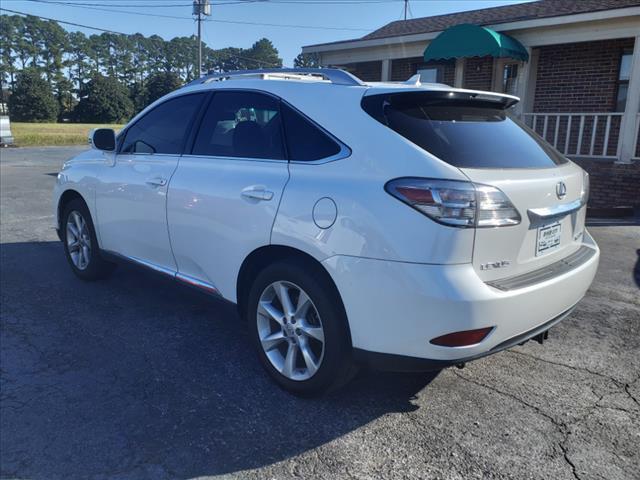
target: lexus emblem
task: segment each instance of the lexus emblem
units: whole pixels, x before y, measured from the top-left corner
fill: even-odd
[[[566,184],[561,181],[556,184],[556,194],[558,199],[563,199],[566,195],[567,191]]]

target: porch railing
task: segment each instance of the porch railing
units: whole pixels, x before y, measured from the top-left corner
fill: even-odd
[[[623,112],[591,113],[572,113],[523,113],[525,123],[534,130],[543,138],[565,155],[575,157],[611,159],[617,158],[620,128]]]

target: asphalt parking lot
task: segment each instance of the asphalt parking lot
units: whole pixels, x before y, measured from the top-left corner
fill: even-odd
[[[571,317],[553,329],[543,347],[533,342],[467,365],[464,370],[448,369],[437,374],[398,375],[363,372],[345,389],[320,400],[300,400],[281,391],[263,374],[233,307],[138,269],[124,266],[105,282],[84,283],[73,277],[51,224],[50,193],[61,163],[80,148],[0,149],[1,200],[0,471],[1,478],[66,479],[190,478],[223,475],[246,478],[396,478],[639,479],[640,472],[640,226],[601,223],[589,229],[603,250],[597,280]]]

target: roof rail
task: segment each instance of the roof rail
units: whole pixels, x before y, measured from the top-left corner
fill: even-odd
[[[235,77],[259,77],[263,75],[271,75],[288,74],[305,76],[306,75],[311,77],[317,76],[329,81],[334,84],[342,85],[361,86],[365,85],[362,81],[350,73],[344,70],[332,68],[273,68],[271,69],[241,70],[226,72],[210,72],[206,75],[187,84],[187,86],[217,81],[229,80]]]

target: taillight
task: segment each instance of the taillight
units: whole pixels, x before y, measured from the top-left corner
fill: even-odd
[[[480,329],[455,332],[437,337],[430,340],[430,343],[438,346],[455,347],[459,347],[473,345],[479,343],[486,338],[493,328],[494,327],[489,327]]]
[[[581,191],[581,201],[583,205],[587,203],[589,198],[590,188],[590,179],[589,174],[585,171],[583,171],[583,183]]]
[[[495,187],[484,185],[474,184],[476,190],[477,202],[477,218],[476,225],[479,227],[490,227],[514,225],[519,224],[521,219],[517,210],[504,193]]]
[[[465,181],[443,180],[415,178],[400,178],[387,183],[385,187],[386,191],[395,197],[436,221],[446,225],[458,227],[493,227],[520,224],[521,218],[517,210],[503,192],[494,187]]]

